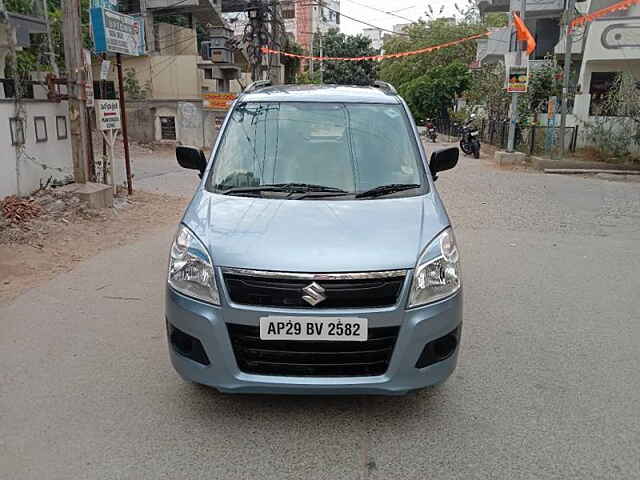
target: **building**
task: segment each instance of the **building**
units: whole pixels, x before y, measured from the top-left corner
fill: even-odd
[[[249,67],[246,56],[234,41],[233,30],[222,17],[220,2],[202,5],[196,0],[180,1],[180,7],[166,7],[167,2],[159,0],[146,0],[146,10],[148,14],[145,24],[147,47],[147,54],[136,57],[123,57],[124,80],[127,100],[129,138],[145,143],[157,141],[181,143],[207,147],[213,145],[219,126],[226,113],[224,108],[209,108],[205,96],[212,94],[229,94],[240,92],[249,81],[248,75]],[[181,26],[158,21],[178,14],[191,25]],[[113,95],[117,88],[116,73],[111,69],[107,89]],[[96,61],[94,65],[94,78],[98,78],[100,64]],[[204,36],[197,28],[197,23],[207,25]],[[97,96],[100,97],[99,83],[96,83]]]
[[[4,78],[6,60],[14,48],[17,51],[30,46],[30,35],[36,33],[46,33],[46,25],[43,18],[7,12],[0,20],[0,89],[0,147],[3,153],[0,157],[0,198],[10,195],[28,195],[46,183],[67,183],[72,177],[73,171],[68,120],[68,103],[48,101],[46,89],[37,83],[43,77],[37,72],[32,72],[31,79],[19,82],[21,95],[16,98],[16,85],[15,78]]]
[[[593,117],[602,114],[599,105],[619,72],[631,72],[640,80],[640,5],[635,5],[626,10],[618,11],[604,17],[598,18],[575,30],[570,55],[565,53],[565,41],[562,17],[565,6],[564,0],[526,0],[525,23],[538,43],[536,49],[528,60],[530,68],[533,69],[548,56],[554,58],[562,65],[567,59],[571,61],[570,91],[576,95],[568,119],[568,125],[583,125]],[[511,25],[506,29],[495,29],[486,39],[478,40],[477,63],[484,66],[503,61],[507,69],[517,61],[515,33]],[[479,5],[482,12],[520,12],[521,0],[480,0]],[[576,8],[581,15],[588,14],[612,5],[620,0],[588,0],[576,2]]]
[[[302,2],[295,0],[282,0],[282,13],[285,23],[286,32],[294,38],[296,42],[302,46],[307,52],[311,52],[313,41],[313,36],[318,33],[326,33],[330,30],[340,30],[340,0],[322,0],[322,7],[313,2]]]
[[[281,13],[286,33],[306,50],[310,53],[313,35],[319,32],[326,33],[330,30],[340,30],[340,0],[322,0],[323,7],[320,7],[319,2],[303,2],[299,0],[282,0],[280,3]],[[222,14],[233,30],[234,36],[242,37],[249,22],[246,12],[229,12]]]
[[[366,28],[362,30],[362,35],[369,39],[371,42],[371,46],[376,50],[381,51],[383,47],[384,41],[384,32],[377,28]]]

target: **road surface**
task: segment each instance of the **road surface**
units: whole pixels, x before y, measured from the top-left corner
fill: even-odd
[[[457,169],[443,173],[437,183],[451,215],[462,251],[465,292],[465,322],[461,357],[456,373],[442,386],[404,397],[327,397],[231,396],[183,382],[172,370],[167,356],[163,314],[163,289],[167,252],[173,228],[103,253],[0,308],[0,479],[344,479],[640,479],[640,191],[639,184],[499,170],[485,161],[463,158]],[[195,185],[194,173],[170,171],[140,179],[144,188],[186,192]]]

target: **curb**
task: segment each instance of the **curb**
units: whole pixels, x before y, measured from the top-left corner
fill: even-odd
[[[553,160],[539,157],[531,156],[529,160],[531,166],[539,170],[554,169],[587,170],[605,170],[609,171],[613,170],[626,172],[631,171],[640,172],[640,165],[614,164],[603,162],[594,162],[575,160]]]

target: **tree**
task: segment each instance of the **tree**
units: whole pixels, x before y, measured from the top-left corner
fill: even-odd
[[[377,77],[377,63],[373,61],[325,61],[323,81],[329,84],[356,85],[371,85]],[[372,47],[369,39],[361,35],[351,36],[332,30],[322,36],[324,56],[339,57],[352,57],[373,56],[378,54]],[[314,52],[318,53],[320,49],[320,37],[316,34],[314,44]],[[319,72],[314,72],[315,77],[319,77]]]
[[[512,94],[507,93],[505,88],[506,74],[505,66],[502,61],[494,65],[485,65],[480,69],[473,71],[472,75],[471,88],[464,94],[467,104],[472,105],[484,105],[490,119],[502,120],[507,117]]]
[[[454,106],[456,98],[469,88],[471,80],[471,75],[467,66],[459,62],[454,62],[446,66],[437,66],[415,79],[400,86],[400,92],[407,102],[414,116],[419,123],[428,118],[448,118],[450,109]]]
[[[467,23],[482,23],[488,28],[500,28],[508,25],[509,19],[509,14],[502,12],[490,12],[485,14],[483,18],[480,12],[479,4],[479,0],[467,0],[460,3],[453,3],[460,19]]]
[[[128,100],[139,101],[145,100],[147,98],[149,91],[149,85],[142,86],[138,80],[134,69],[130,68],[126,69],[123,81],[123,86]]]
[[[298,58],[281,55],[281,62],[284,67],[284,72],[285,83],[290,84],[296,83],[296,79],[300,71],[301,60]],[[303,48],[296,42],[288,39],[285,49],[287,52],[295,54],[303,54]]]
[[[631,156],[630,152],[632,145],[640,145],[640,86],[632,74],[628,72],[620,72],[612,86],[607,93],[602,106],[602,116],[593,116],[591,121],[586,123],[586,136],[600,151],[606,159],[612,156],[618,159],[624,159]]]
[[[471,84],[471,77],[468,66],[475,58],[476,47],[475,42],[471,41],[427,53],[395,59],[383,60],[381,67],[381,78],[395,85],[408,101],[416,118],[422,120],[427,117],[448,118],[455,101]],[[487,31],[483,25],[464,20],[452,22],[448,19],[435,19],[426,21],[422,19],[405,30],[407,36],[395,36],[385,43],[385,52],[392,53],[411,51],[449,42]],[[427,10],[427,18],[432,17],[431,13]]]
[[[475,59],[476,51],[476,44],[472,40],[453,46],[441,49],[433,52],[394,59],[387,59],[382,62],[380,70],[380,77],[398,87],[413,80],[434,68],[449,65],[455,62],[465,65],[469,64]],[[385,53],[394,53],[411,51],[456,40],[484,32],[486,28],[480,24],[461,22],[453,23],[446,19],[438,19],[431,21],[421,20],[408,26],[406,30],[407,36],[394,36],[385,42]]]

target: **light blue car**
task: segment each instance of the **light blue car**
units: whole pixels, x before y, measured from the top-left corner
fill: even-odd
[[[434,185],[437,172],[455,167],[459,151],[454,147],[434,153],[429,163],[408,107],[389,84],[378,82],[373,87],[318,86],[269,86],[268,82],[255,82],[233,103],[208,163],[200,150],[190,147],[177,147],[177,160],[184,167],[200,170],[202,181],[186,211],[171,247],[166,295],[166,317],[170,356],[175,369],[185,379],[235,393],[334,394],[401,394],[445,381],[455,369],[461,336],[463,303],[459,254],[450,221]]]

